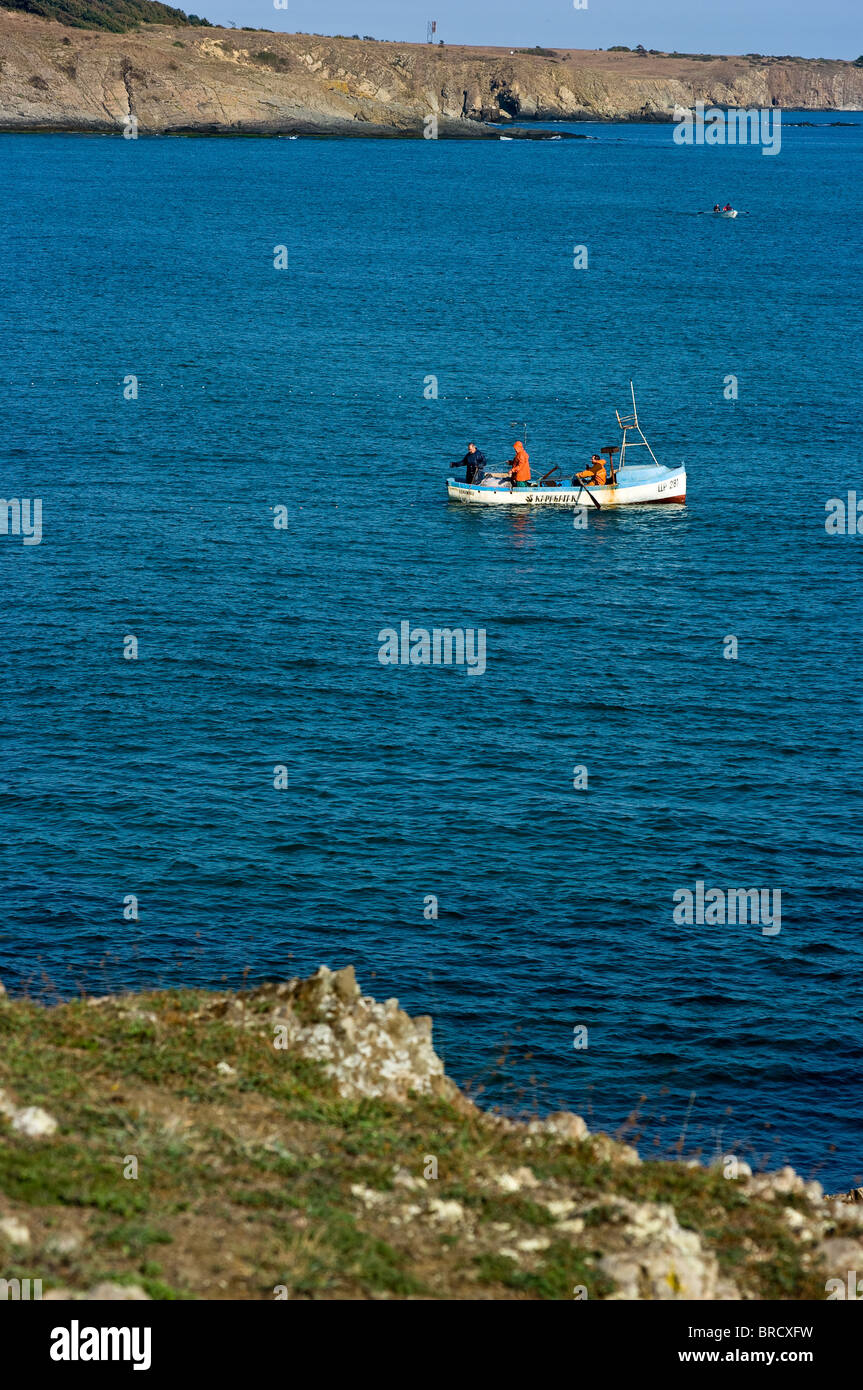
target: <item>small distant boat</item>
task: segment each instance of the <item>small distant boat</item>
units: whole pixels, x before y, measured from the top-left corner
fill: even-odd
[[[539,480],[521,488],[495,477],[490,477],[477,484],[461,483],[452,478],[446,479],[449,500],[478,505],[496,505],[573,507],[590,506],[598,510],[626,505],[655,503],[684,502],[686,495],[686,472],[684,467],[669,469],[658,462],[639,425],[633,385],[631,381],[632,412],[623,416],[614,411],[623,437],[620,445],[602,450],[609,457],[608,471],[611,481],[601,486],[573,479],[572,483],[551,481],[551,474],[560,470],[556,467]],[[632,465],[628,461],[629,450],[645,446],[652,462]],[[614,454],[621,456],[615,467]]]
[[[725,218],[736,218],[738,215],[738,210],[734,209],[723,209],[715,212],[714,215]]]
[[[512,141],[515,137],[509,137],[504,135],[500,135],[498,140],[505,141]]]

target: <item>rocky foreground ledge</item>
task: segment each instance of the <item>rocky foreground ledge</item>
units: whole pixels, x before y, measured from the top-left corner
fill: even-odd
[[[670,121],[676,106],[705,105],[858,111],[863,107],[863,68],[849,62],[755,55],[696,55],[590,50],[521,50],[379,42],[355,38],[143,23],[125,34],[69,27],[28,14],[0,9],[0,130],[154,134],[292,134],[423,137],[433,116],[440,138],[499,138],[500,127],[514,121]],[[522,130],[519,138],[548,138],[550,131]]]
[[[238,993],[180,991],[86,999],[48,1008],[29,999],[0,998],[0,1279],[41,1280],[45,1299],[221,1299],[328,1298],[820,1300],[848,1287],[849,1272],[863,1270],[863,1204],[831,1198],[789,1169],[753,1176],[743,1163],[735,1180],[691,1162],[642,1162],[635,1149],[589,1130],[581,1117],[564,1113],[522,1123],[478,1110],[447,1076],[432,1043],[431,1018],[410,1018],[393,999],[383,1004],[361,994],[351,966],[334,973],[322,966],[315,976]]]

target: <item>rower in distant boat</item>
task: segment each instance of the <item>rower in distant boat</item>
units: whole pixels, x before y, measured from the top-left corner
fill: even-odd
[[[604,461],[601,455],[593,454],[590,468],[576,474],[573,479],[573,483],[578,481],[597,486],[604,486],[607,481],[607,472]]]
[[[728,212],[733,211],[733,208],[729,201],[724,207],[721,211]]]
[[[516,441],[514,447],[514,459],[507,461],[506,466],[510,468],[509,480],[512,486],[518,488],[527,488],[531,479],[529,457],[521,441]]]
[[[467,453],[462,460],[450,466],[455,467],[465,467],[467,484],[482,482],[486,461],[484,454],[478,450],[475,443],[469,443]]]

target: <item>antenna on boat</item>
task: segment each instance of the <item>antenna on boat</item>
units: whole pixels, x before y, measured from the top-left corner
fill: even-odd
[[[615,411],[618,424],[623,434],[620,452],[619,470],[625,466],[627,447],[646,447],[655,465],[660,466],[639,424],[637,413],[637,408],[633,381],[629,380],[632,404],[632,413],[621,416],[619,411]],[[631,433],[638,435],[639,439],[631,440],[627,437]]]
[[[514,420],[509,422],[511,429],[516,430],[520,429],[522,442],[526,449],[527,441],[527,433],[528,429],[526,421],[521,422]]]

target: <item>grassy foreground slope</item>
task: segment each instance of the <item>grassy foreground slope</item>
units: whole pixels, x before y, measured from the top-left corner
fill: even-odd
[[[151,0],[0,0],[0,8],[20,11],[65,24],[70,27],[101,29],[122,33],[140,23],[154,23],[180,26],[189,25],[209,26],[209,21],[194,15],[188,15],[181,9]]]
[[[136,1297],[225,1299],[452,1298],[460,1299],[685,1298],[824,1299],[826,1278],[861,1266],[860,1208],[822,1199],[818,1185],[782,1173],[729,1180],[720,1170],[677,1162],[641,1162],[634,1150],[603,1135],[588,1135],[580,1117],[563,1115],[521,1124],[477,1109],[445,1076],[431,1045],[431,1023],[362,996],[350,969],[237,994],[177,991],[76,1001],[49,1008],[31,1000],[0,997],[0,1278],[42,1278],[46,1296],[85,1297],[106,1280]]]

